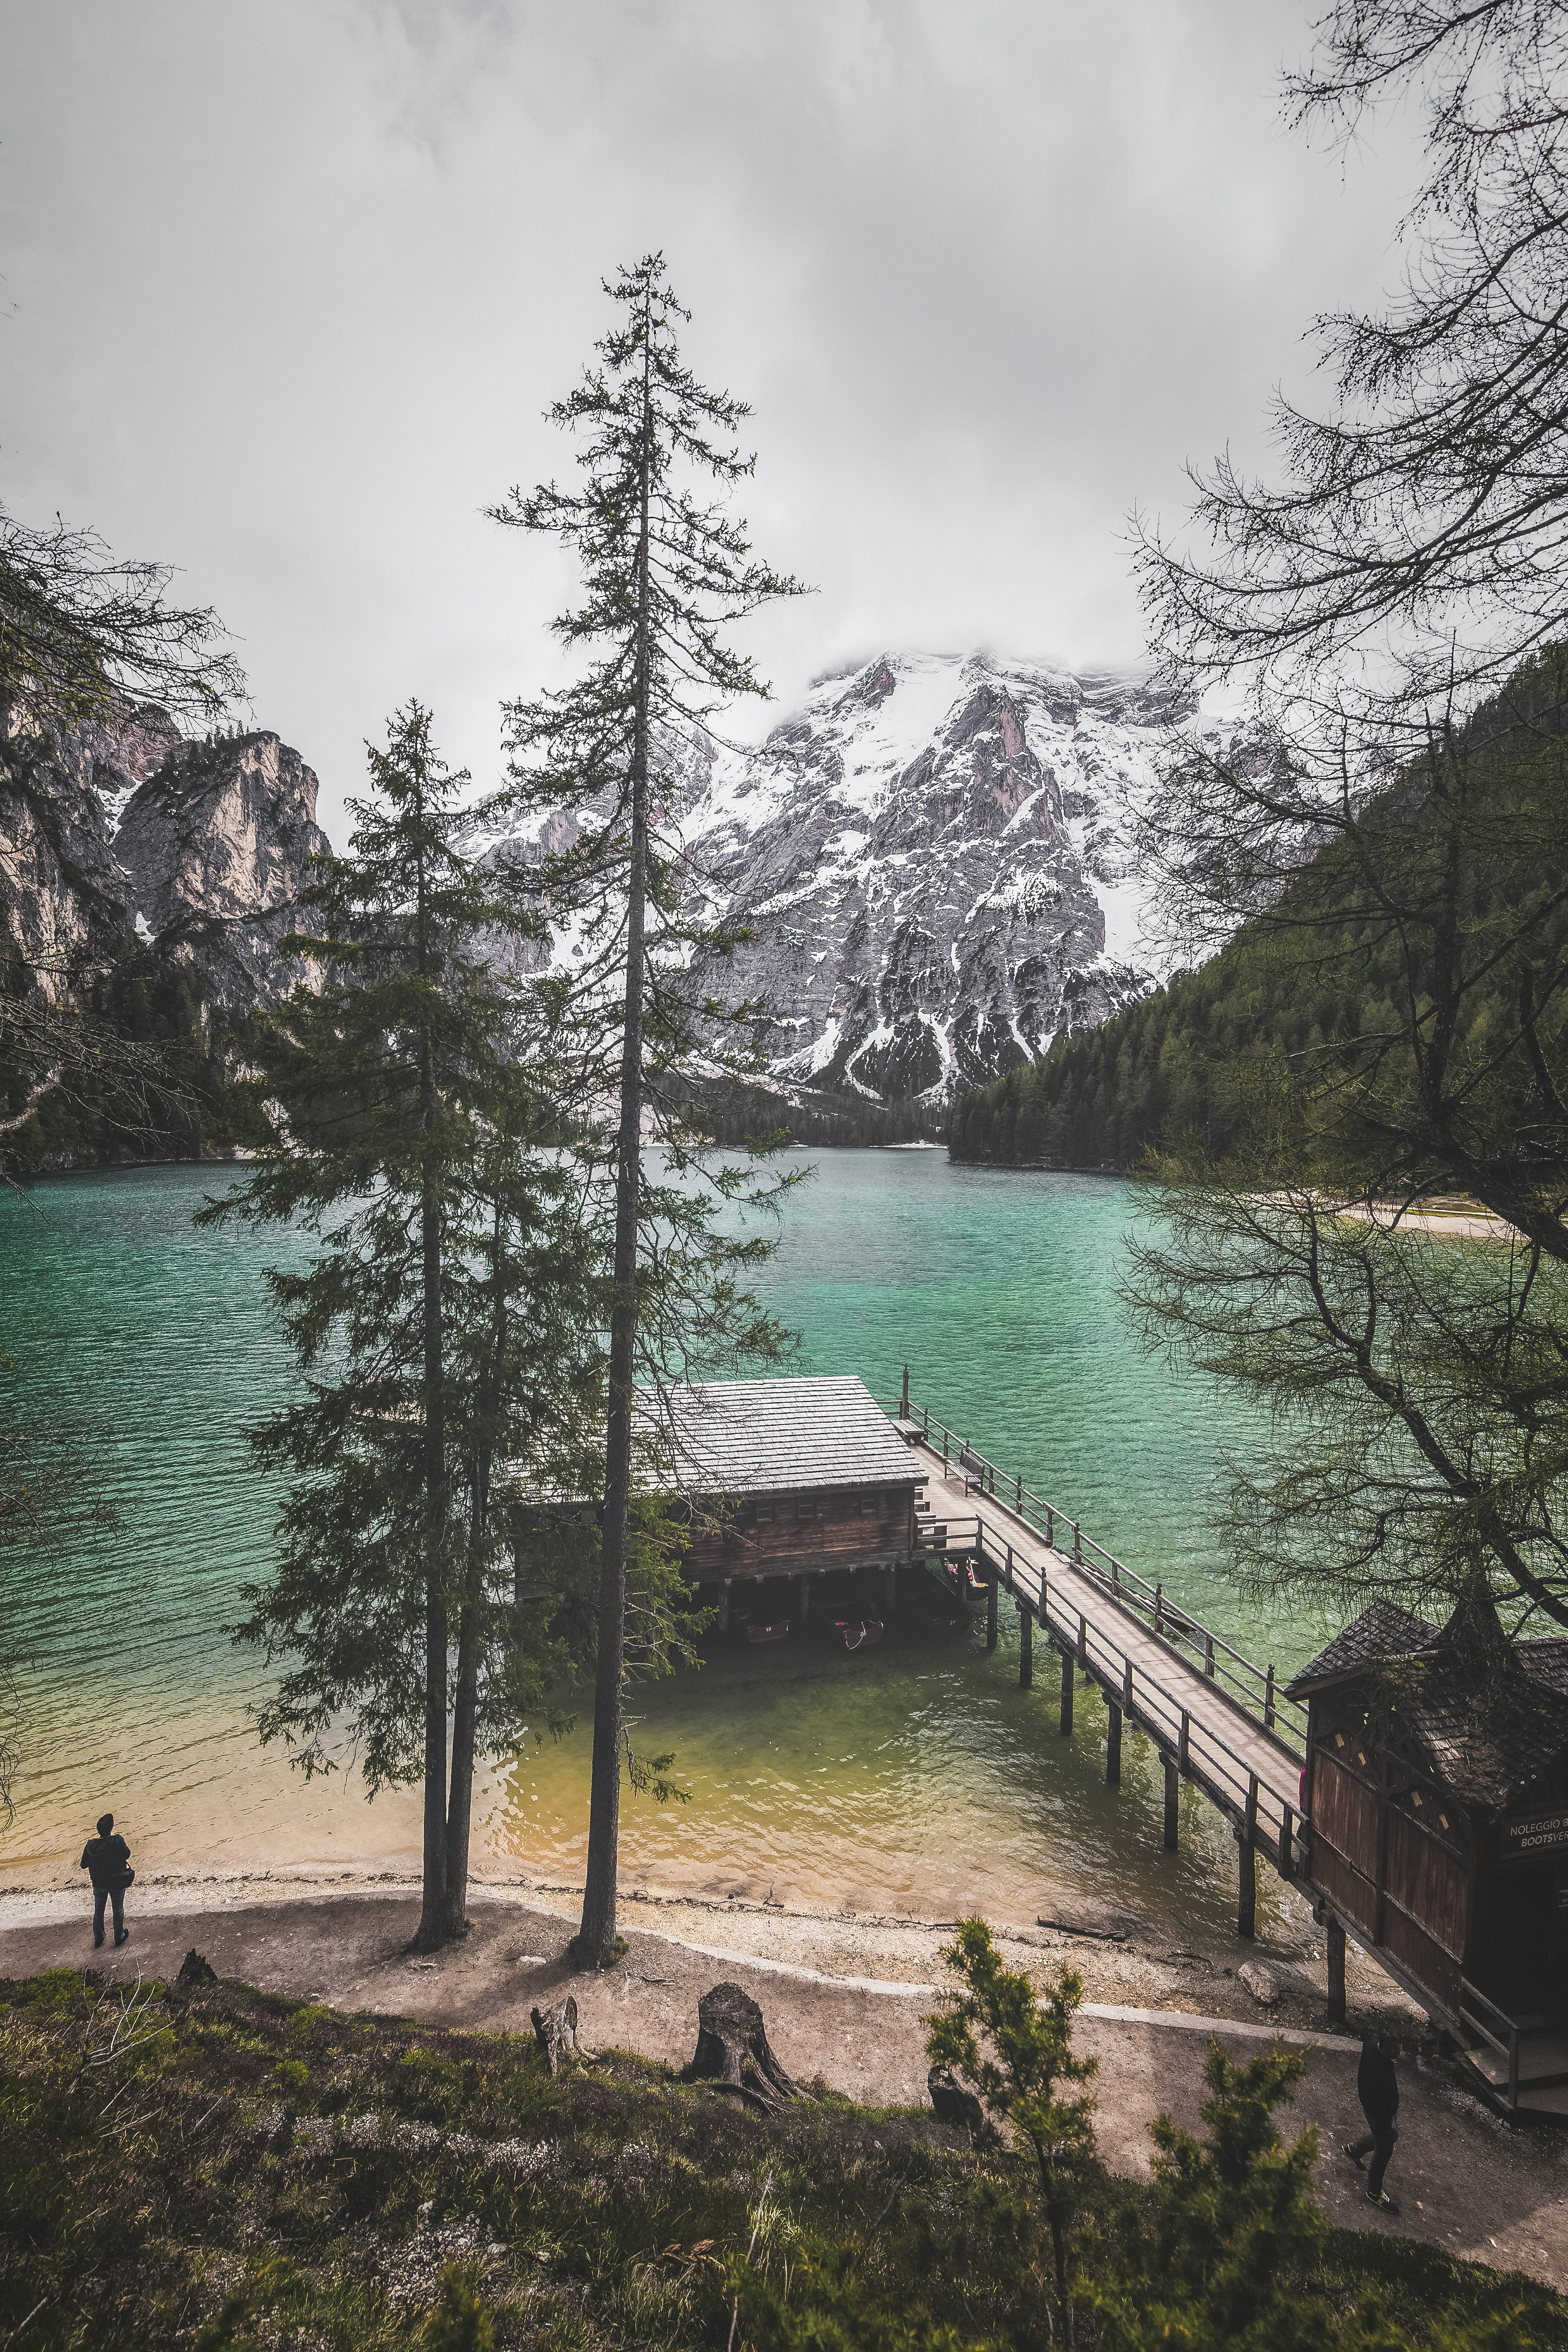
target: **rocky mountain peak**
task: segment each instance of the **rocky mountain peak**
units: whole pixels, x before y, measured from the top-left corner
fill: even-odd
[[[31,734],[15,709],[0,724],[0,829],[9,854],[0,866],[0,923],[50,994],[79,985],[115,962],[129,933],[196,966],[207,1002],[237,1013],[282,1000],[298,974],[278,953],[277,942],[293,924],[309,858],[331,846],[315,821],[319,785],[314,772],[270,730],[188,741],[166,712],[155,706],[125,707],[110,718],[54,736]]]
[[[311,856],[327,853],[331,845],[314,820],[320,787],[314,772],[271,730],[205,741],[179,742],[125,805],[114,842],[118,861],[132,884],[138,926],[175,950],[187,949],[202,965],[213,1000],[232,1010],[280,1002],[300,974],[279,957],[277,942],[290,927]]]
[[[685,801],[684,837],[716,912],[752,922],[760,936],[733,958],[727,986],[768,998],[777,1023],[778,1076],[932,1104],[1044,1049],[1058,1034],[1090,1027],[1151,985],[1140,946],[1140,892],[1121,843],[1126,813],[1150,779],[1155,738],[1170,719],[1169,705],[1138,676],[1059,669],[978,653],[967,657],[884,653],[853,674],[824,678],[754,752],[721,755]]]

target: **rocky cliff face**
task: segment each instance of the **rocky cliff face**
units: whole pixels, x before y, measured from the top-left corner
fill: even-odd
[[[885,656],[849,676],[825,680],[758,751],[688,770],[683,832],[715,911],[755,924],[760,937],[733,959],[727,990],[767,997],[777,1022],[778,1076],[883,1097],[938,1100],[1042,1052],[1058,1034],[1091,1028],[1152,984],[1138,953],[1140,895],[1119,840],[1125,810],[1148,780],[1155,734],[1166,708],[1136,677],[1085,675],[977,656]]]
[[[145,707],[125,711],[112,725],[82,727],[62,740],[31,736],[16,715],[0,712],[0,924],[51,997],[91,980],[121,952],[128,932],[197,969],[206,1003],[235,1013],[282,1000],[298,974],[278,956],[276,942],[291,925],[309,856],[331,845],[315,822],[317,779],[296,753],[268,730],[203,742],[186,741],[164,712]]]
[[[263,731],[207,743],[181,742],[131,795],[114,837],[115,854],[129,882],[136,923],[169,952],[189,951],[203,971],[212,1001],[233,1012],[282,1001],[301,973],[279,956],[277,942],[292,926],[310,857],[331,848],[316,821],[317,775],[274,732]]]

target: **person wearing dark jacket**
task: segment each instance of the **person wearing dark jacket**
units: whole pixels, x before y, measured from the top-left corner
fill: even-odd
[[[129,1931],[124,1925],[123,1909],[124,1892],[135,1875],[130,1867],[130,1849],[123,1837],[114,1834],[114,1816],[108,1812],[97,1822],[97,1835],[87,1843],[79,1866],[89,1871],[94,1893],[94,1948],[101,1947],[105,1941],[104,1922],[106,1902],[112,1906],[115,1948],[128,1940]]]
[[[1370,2129],[1363,2137],[1344,2147],[1344,2153],[1359,2169],[1369,2152],[1373,2159],[1365,2193],[1368,2200],[1385,2212],[1398,2212],[1396,2203],[1383,2190],[1384,2179],[1398,2137],[1395,2118],[1400,2100],[1394,2062],[1399,2051],[1396,2040],[1374,2030],[1363,2038],[1357,2081],[1358,2097]]]

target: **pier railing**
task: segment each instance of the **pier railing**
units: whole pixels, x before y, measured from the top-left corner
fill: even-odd
[[[1150,1582],[1083,1532],[1080,1523],[1058,1505],[1029,1489],[1020,1475],[1005,1472],[931,1412],[906,1398],[897,1410],[906,1422],[919,1424],[927,1445],[941,1451],[945,1471],[963,1476],[966,1492],[984,1496],[1027,1525],[1123,1609],[1142,1619],[1159,1640],[1198,1662],[1205,1675],[1262,1725],[1283,1747],[1305,1758],[1307,1710],[1280,1691],[1274,1665],[1259,1666],[1211,1628],[1166,1598],[1162,1582]],[[950,1532],[949,1552],[958,1549]]]

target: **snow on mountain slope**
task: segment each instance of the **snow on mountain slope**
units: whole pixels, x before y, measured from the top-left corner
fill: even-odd
[[[715,908],[755,927],[759,937],[735,955],[726,992],[766,996],[777,1021],[776,1074],[881,1097],[941,1099],[1042,1051],[1059,1033],[1085,1030],[1147,991],[1152,977],[1140,961],[1141,891],[1119,841],[1124,814],[1147,780],[1165,705],[1136,677],[1066,671],[977,654],[967,658],[888,654],[853,674],[825,679],[756,752],[725,754],[687,771],[682,834]]]

